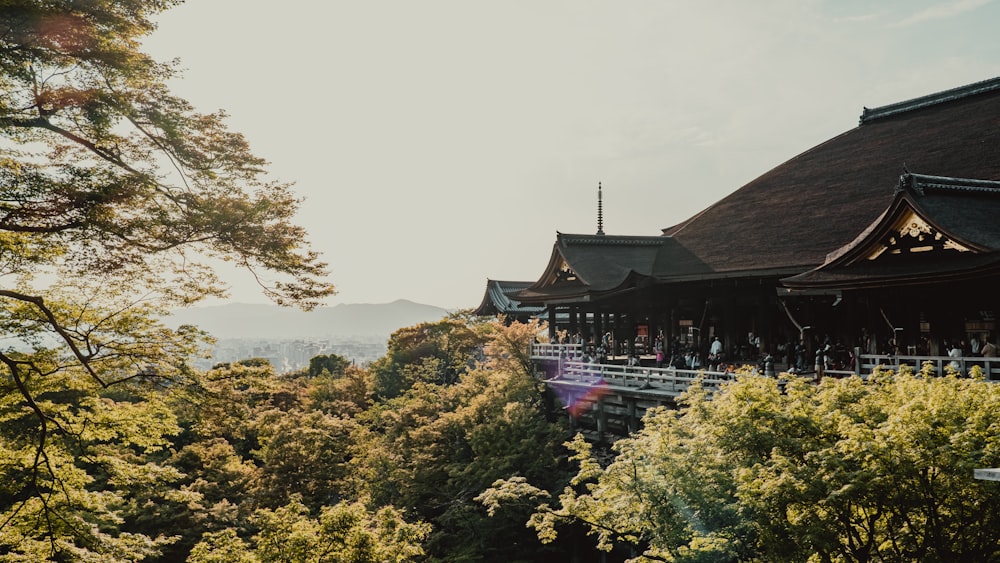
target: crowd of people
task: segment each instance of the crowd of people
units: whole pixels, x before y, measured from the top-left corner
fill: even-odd
[[[590,363],[606,363],[611,356],[625,356],[627,365],[638,366],[643,356],[653,355],[652,367],[723,372],[732,371],[735,366],[748,364],[756,367],[760,373],[773,374],[780,369],[792,373],[814,373],[818,380],[828,372],[855,371],[857,361],[856,349],[866,353],[878,353],[892,357],[908,355],[913,356],[964,358],[977,357],[997,357],[998,347],[984,334],[977,338],[940,340],[936,342],[925,334],[917,344],[904,350],[891,338],[885,339],[883,345],[875,352],[874,340],[862,333],[856,348],[826,336],[822,338],[815,336],[808,342],[803,338],[778,343],[774,348],[774,353],[761,347],[761,338],[752,332],[747,334],[746,339],[726,347],[718,335],[712,337],[700,350],[691,342],[683,342],[676,336],[668,343],[661,332],[650,343],[645,335],[638,335],[634,341],[616,340],[611,332],[607,332],[597,341],[587,340],[578,332],[572,335],[563,335],[560,341],[564,343],[581,344],[583,348],[583,361]],[[956,358],[950,365],[958,370],[961,366]]]

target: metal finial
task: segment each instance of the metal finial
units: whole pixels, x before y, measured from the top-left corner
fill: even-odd
[[[604,235],[603,226],[602,194],[602,189],[601,182],[599,182],[598,187],[598,210],[597,225],[598,227],[596,235]]]

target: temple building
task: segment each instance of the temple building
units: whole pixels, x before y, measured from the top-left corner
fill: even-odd
[[[491,280],[487,280],[487,285],[482,302],[473,312],[474,315],[483,316],[498,316],[504,318],[507,323],[516,322],[527,322],[533,318],[545,313],[545,307],[537,305],[533,306],[523,306],[511,296],[530,286],[532,282]]]
[[[565,334],[595,343],[613,341],[611,353],[648,353],[661,337],[666,346],[694,349],[704,357],[717,336],[730,360],[752,360],[769,353],[793,365],[819,347],[829,347],[839,362],[848,362],[848,350],[874,354],[947,355],[946,344],[962,343],[968,355],[975,355],[986,340],[996,341],[997,283],[1000,279],[1000,77],[882,107],[863,110],[859,125],[777,166],[696,215],[657,234],[628,236],[604,234],[599,209],[597,234],[557,234],[550,260],[538,279],[515,291],[498,291],[522,308],[541,308],[553,335]]]

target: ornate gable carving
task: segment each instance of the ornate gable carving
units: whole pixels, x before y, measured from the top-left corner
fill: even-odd
[[[560,265],[553,281],[554,283],[567,282],[576,282],[580,280],[575,272],[564,259]]]
[[[912,210],[908,210],[895,224],[892,229],[879,244],[875,244],[867,256],[868,261],[896,256],[900,257],[929,252],[970,252],[970,248],[948,238],[941,233],[919,216]]]
[[[554,286],[568,284],[582,284],[581,280],[574,270],[568,264],[565,259],[560,258],[558,265],[553,269],[549,270],[544,286]]]

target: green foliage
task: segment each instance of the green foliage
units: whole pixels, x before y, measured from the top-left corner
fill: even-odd
[[[308,370],[308,375],[314,377],[321,375],[325,371],[332,375],[342,375],[350,364],[350,361],[343,357],[335,354],[313,356],[310,360]]]
[[[400,512],[391,508],[383,508],[373,513],[368,511],[362,503],[341,503],[323,508],[317,518],[312,518],[307,508],[293,498],[287,505],[273,510],[260,510],[255,517],[260,530],[250,541],[244,541],[231,529],[205,535],[192,552],[188,561],[192,563],[256,563],[385,562],[403,563],[417,560],[423,553],[420,543],[429,530],[428,525],[421,523],[407,523]]]
[[[199,543],[191,550],[190,555],[186,560],[190,563],[260,563],[259,558],[251,550],[248,542],[240,538],[235,529],[228,528],[217,532],[205,533]]]
[[[194,385],[172,390],[171,399],[185,432],[175,443],[179,448],[189,443],[221,437],[234,447],[238,455],[249,458],[251,450],[257,446],[254,422],[257,413],[261,410],[271,408],[274,397],[284,391],[274,373],[272,366],[267,362],[250,360],[216,366],[199,377]]]
[[[298,203],[289,187],[266,178],[263,160],[252,153],[244,137],[225,128],[224,113],[200,114],[164,86],[176,73],[176,63],[158,64],[139,50],[141,38],[154,29],[153,16],[177,3],[172,0],[98,0],[83,2],[11,1],[0,4],[0,172],[0,333],[17,344],[0,352],[0,551],[7,558],[75,560],[136,560],[155,555],[171,541],[151,526],[137,533],[157,513],[148,506],[178,506],[192,500],[169,489],[182,476],[169,466],[166,446],[181,428],[166,394],[180,394],[199,378],[185,363],[207,340],[191,326],[172,331],[154,321],[172,308],[225,292],[205,259],[226,259],[248,269],[274,301],[311,307],[334,290],[324,279],[327,269],[306,243],[304,230],[290,222]]]
[[[536,320],[526,323],[515,323],[505,326],[502,318],[494,324],[486,326],[484,332],[488,335],[485,344],[486,367],[492,370],[533,377],[534,369],[530,357],[531,343],[535,341],[539,334],[546,332],[543,324]]]
[[[166,490],[181,476],[175,469],[154,460],[168,443],[167,437],[179,431],[175,418],[162,399],[138,386],[122,384],[113,393],[104,391],[82,372],[72,369],[47,373],[18,372],[15,386],[28,389],[33,399],[26,409],[18,393],[5,384],[0,402],[0,479],[4,493],[0,498],[0,551],[13,559],[44,560],[54,557],[66,560],[91,559],[95,554],[114,561],[152,555],[175,539],[158,534],[145,535],[128,531],[122,518],[134,510],[134,502],[148,491]],[[162,500],[164,496],[153,493],[150,497]],[[35,356],[32,367],[40,366]]]
[[[594,464],[583,441],[570,443],[582,465],[575,483],[563,491],[557,502],[543,502],[530,521],[542,540],[553,540],[560,525],[572,521],[586,522],[604,550],[625,543],[643,552],[637,560],[681,561],[983,561],[1000,559],[1000,489],[972,478],[973,468],[996,466],[1000,460],[994,414],[1000,403],[1000,387],[980,380],[880,371],[865,382],[857,378],[827,379],[819,386],[794,378],[781,390],[773,379],[746,375],[709,398],[696,388],[681,411],[652,411],[642,432],[615,445],[617,457],[606,469]],[[492,509],[520,496],[544,498],[543,492],[522,481],[506,479],[480,498]]]
[[[532,507],[508,507],[491,519],[475,497],[499,478],[521,475],[535,482],[551,486],[567,477],[559,458],[565,428],[546,421],[539,384],[506,351],[525,348],[534,334],[520,326],[492,325],[478,328],[489,356],[485,358],[482,367],[466,371],[452,384],[416,382],[401,396],[379,403],[362,416],[367,431],[359,437],[359,453],[355,461],[364,487],[361,492],[375,503],[410,507],[424,520],[436,526],[427,543],[429,556],[446,561],[503,560],[545,558],[546,548],[525,538],[523,524]]]
[[[293,494],[307,507],[314,510],[320,507],[338,502],[347,492],[347,483],[352,475],[348,463],[351,458],[352,435],[358,426],[353,419],[330,415],[319,411],[297,411],[285,412],[275,409],[260,414],[257,419],[257,434],[260,448],[253,453],[261,466],[259,503],[266,506],[285,505]]]
[[[155,561],[261,561],[364,560],[411,560],[422,552],[421,542],[428,532],[428,525],[409,522],[393,506],[359,503],[357,492],[363,488],[353,466],[361,424],[353,417],[369,405],[371,378],[354,366],[338,374],[276,376],[269,363],[253,359],[217,366],[196,380],[199,385],[169,396],[183,431],[172,443],[177,450],[163,460],[181,474],[174,483],[176,495],[155,504],[148,504],[134,517],[139,530],[160,529],[174,536],[174,543],[162,549]],[[360,559],[334,557],[354,553]]]
[[[311,380],[308,389],[308,408],[346,416],[354,416],[370,407],[373,401],[373,378],[369,372],[358,367],[350,366],[343,371],[342,375],[332,375],[325,372]]]
[[[164,448],[181,428],[159,384],[184,386],[192,375],[179,358],[187,357],[200,344],[201,334],[192,330],[168,331],[149,318],[158,310],[151,304],[135,303],[125,295],[98,296],[100,289],[84,283],[69,284],[44,302],[0,298],[0,321],[6,332],[35,347],[0,351],[0,361],[6,373],[0,385],[0,478],[4,494],[0,498],[0,551],[32,558],[86,559],[96,553],[108,558],[138,558],[156,553],[170,541],[159,531],[144,535],[122,524],[126,516],[135,513],[140,497],[152,502],[163,500],[180,474],[162,462]],[[58,341],[46,336],[51,328],[58,327]],[[48,348],[46,343],[61,343],[65,346]]]
[[[289,505],[272,511],[264,510],[259,513],[261,532],[255,536],[258,555],[262,561],[297,563],[328,561],[386,561],[399,562],[412,561],[423,553],[420,543],[430,529],[423,523],[407,524],[399,512],[388,507],[371,514],[359,503],[343,503],[323,508],[317,520],[310,519],[304,506],[293,500]]]
[[[136,498],[133,511],[128,514],[129,529],[138,533],[167,535],[177,539],[149,560],[168,562],[183,560],[204,533],[211,533],[231,528],[246,529],[256,506],[262,471],[252,453],[258,444],[256,423],[259,413],[272,408],[270,399],[282,389],[269,363],[251,359],[231,364],[220,365],[197,377],[188,385],[172,388],[164,396],[182,431],[172,438],[169,451],[162,452],[156,459],[180,473],[175,481],[159,490],[151,488]]]
[[[419,382],[431,384],[446,385],[453,384],[480,359],[485,337],[477,327],[456,319],[447,318],[436,322],[423,323],[395,331],[388,340],[386,356],[375,362],[371,368],[375,376],[375,391],[378,398],[390,399],[398,396]]]
[[[204,341],[196,330],[164,331],[133,307],[104,313],[95,302],[52,301],[52,310],[80,335],[81,350],[98,350],[82,365],[77,357],[43,349],[29,354],[8,352],[10,379],[0,401],[0,483],[4,525],[0,533],[0,560],[283,561],[463,561],[498,560],[545,561],[551,554],[523,525],[534,506],[500,507],[490,517],[475,497],[498,479],[519,475],[553,488],[568,478],[559,446],[566,429],[546,421],[541,385],[526,371],[522,352],[538,327],[475,324],[451,330],[463,343],[463,370],[453,382],[415,381],[401,396],[379,402],[374,399],[375,374],[356,367],[278,377],[268,362],[255,359],[219,365],[204,373],[192,372],[182,361]],[[126,322],[115,315],[134,315]]]

